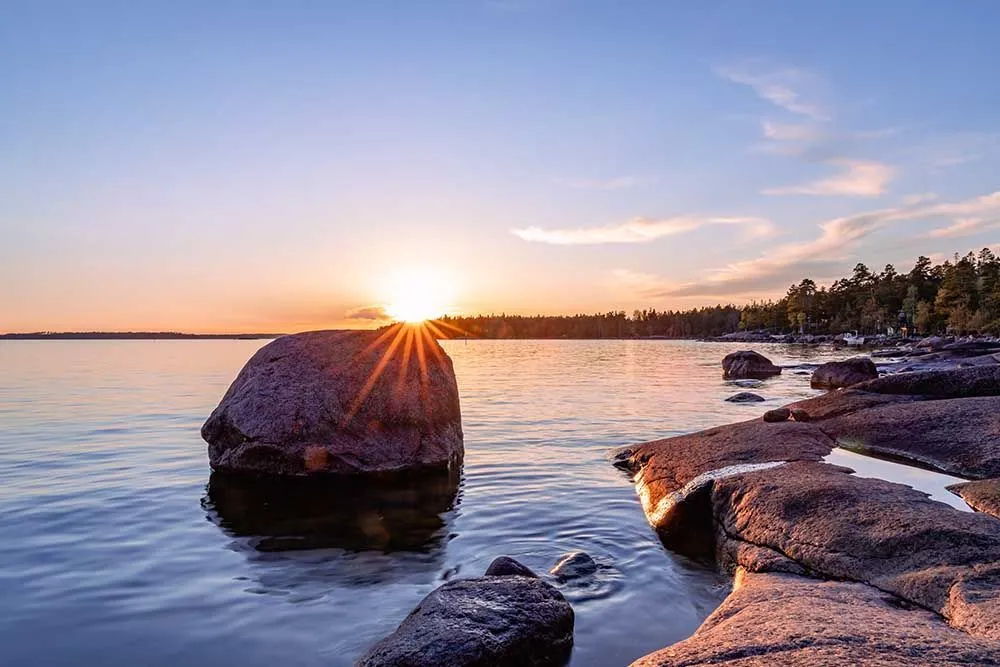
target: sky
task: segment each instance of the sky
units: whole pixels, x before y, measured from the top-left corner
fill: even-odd
[[[852,2],[478,0],[386,2],[34,2],[5,1],[0,30],[0,331],[79,330],[289,331],[381,325],[385,310],[424,286],[448,312],[563,313],[678,308],[776,297],[804,276],[825,283],[861,263],[907,270],[919,254],[941,259],[1000,242],[1000,4],[989,0]]]

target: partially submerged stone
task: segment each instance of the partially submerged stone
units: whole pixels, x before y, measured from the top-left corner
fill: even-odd
[[[951,485],[947,489],[961,497],[974,510],[1000,518],[1000,478],[992,478]]]
[[[264,346],[248,361],[202,428],[202,436],[209,444],[209,461],[214,470],[289,475],[394,471],[426,467],[448,468],[461,462],[464,453],[458,392],[452,363],[438,343],[422,327],[399,325],[382,331],[316,331],[280,337]]]
[[[561,581],[564,581],[588,576],[594,574],[598,569],[598,565],[590,555],[581,551],[576,551],[565,554],[553,567],[549,572]]]
[[[751,392],[740,392],[726,398],[724,401],[736,403],[743,403],[762,402],[766,400],[759,395]]]
[[[562,665],[572,649],[574,617],[572,608],[556,588],[536,577],[512,575],[504,563],[502,575],[450,581],[429,593],[394,632],[374,645],[356,664],[360,667],[393,667],[488,666],[505,667]]]
[[[537,578],[537,575],[530,569],[511,557],[503,556],[495,558],[488,567],[485,573],[486,576],[522,576],[532,578]]]
[[[846,387],[878,377],[878,371],[871,359],[864,357],[857,357],[841,361],[833,361],[822,364],[813,372],[810,383],[813,388],[821,388],[832,389]]]
[[[824,581],[785,574],[758,574],[742,572],[738,576],[734,591],[690,638],[634,661],[633,667],[717,664],[769,667],[776,665],[864,665],[892,667],[902,664],[948,665],[1000,664],[1000,646],[995,642],[972,637],[943,623],[937,615],[864,584],[835,581]]]
[[[754,351],[747,350],[734,352],[725,356],[722,362],[725,378],[729,379],[742,378],[750,378],[761,379],[780,374],[781,368],[773,364],[769,359]]]

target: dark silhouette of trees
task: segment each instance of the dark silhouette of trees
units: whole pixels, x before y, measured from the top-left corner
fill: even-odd
[[[853,331],[870,334],[905,328],[911,333],[1000,334],[1000,258],[986,247],[977,254],[971,252],[934,266],[928,257],[919,257],[909,272],[900,273],[890,264],[877,274],[860,262],[849,276],[835,281],[828,287],[820,287],[809,277],[791,286],[781,299],[750,303],[743,306],[719,305],[683,311],[635,310],[630,316],[620,310],[590,315],[553,316],[541,315],[530,316],[501,314],[444,317],[442,331],[451,337],[496,338],[549,338],[712,337],[739,330],[764,330],[776,333],[808,333],[823,334]]]

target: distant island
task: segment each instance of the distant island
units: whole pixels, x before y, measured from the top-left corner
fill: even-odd
[[[284,335],[283,333],[245,333],[223,334],[206,334],[171,332],[31,332],[29,333],[12,333],[0,334],[0,340],[6,339],[11,340],[111,340],[134,339],[142,340],[177,339],[272,339]]]

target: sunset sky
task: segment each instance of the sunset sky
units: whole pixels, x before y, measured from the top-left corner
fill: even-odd
[[[848,272],[857,261],[907,269],[919,253],[935,257],[1000,244],[1000,2],[572,2],[568,0],[458,0],[451,2],[7,2],[0,32],[0,331],[79,330],[293,331],[313,328],[372,326],[401,290],[429,284],[454,312],[563,313],[644,307],[675,308],[776,296],[803,276],[823,282]]]

